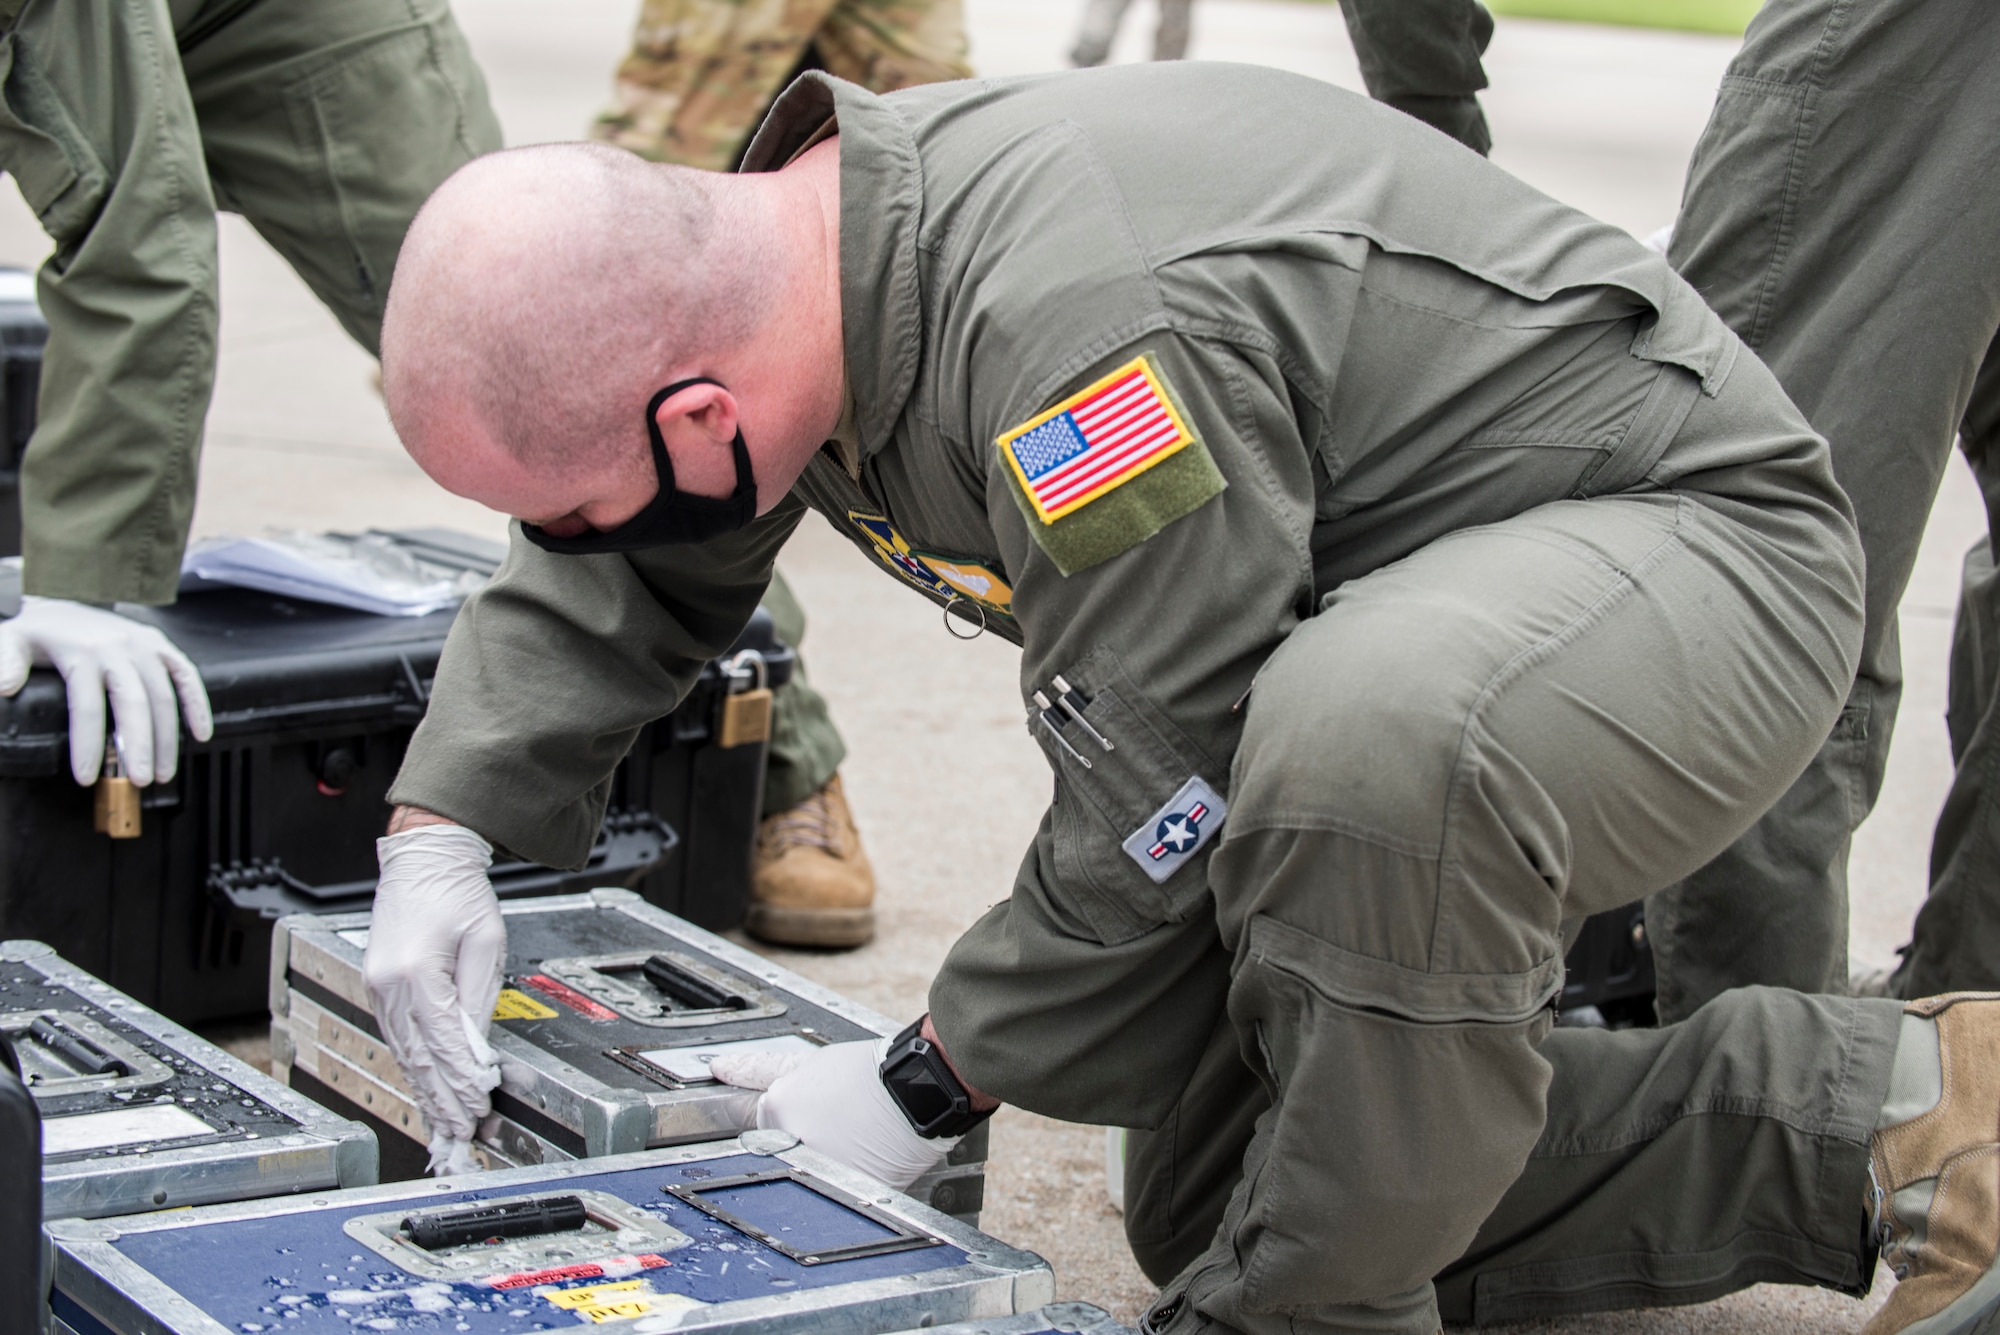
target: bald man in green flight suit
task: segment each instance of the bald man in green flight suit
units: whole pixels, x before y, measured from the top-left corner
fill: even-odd
[[[2000,1303],[2000,1266],[1983,1225],[2000,1199],[2000,998],[1897,1002],[1742,989],[1659,1031],[1555,1030],[1566,924],[1673,881],[1726,847],[1806,766],[1841,707],[1861,638],[1859,546],[1824,448],[1766,370],[1662,260],[1399,115],[1312,80],[1245,67],[1158,65],[872,94],[815,73],[787,90],[735,176],[690,172],[578,145],[495,156],[456,176],[417,223],[391,304],[384,362],[389,408],[414,458],[446,487],[521,519],[511,564],[454,626],[429,713],[399,777],[365,974],[390,1044],[441,1137],[471,1137],[493,1081],[465,1021],[487,1013],[506,933],[484,875],[493,842],[556,864],[583,857],[616,756],[752,613],[784,540],[811,507],[869,550],[890,533],[907,559],[892,575],[1021,646],[1020,701],[1057,786],[1011,891],[953,947],[920,1018],[895,1039],[717,1065],[718,1077],[763,1090],[756,1118],[894,1185],[911,1181],[1003,1099],[1063,1119],[1149,1128],[1170,1160],[1251,1130],[1231,1171],[1191,1173],[1142,1203],[1149,1269],[1171,1256],[1151,1330],[1379,1331],[1714,1296],[1758,1279],[1866,1290],[1881,1250],[1904,1276],[1873,1334],[1971,1335]],[[491,401],[494,364],[532,421]],[[552,316],[532,330],[507,317],[525,303]]]

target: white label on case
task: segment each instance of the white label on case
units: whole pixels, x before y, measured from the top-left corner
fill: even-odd
[[[161,1104],[49,1119],[43,1123],[43,1152],[49,1156],[216,1134],[213,1127],[178,1106]]]

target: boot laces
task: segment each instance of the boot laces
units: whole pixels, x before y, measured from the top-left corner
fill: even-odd
[[[837,821],[828,787],[823,787],[794,807],[771,818],[764,832],[767,856],[775,858],[795,847],[816,848],[836,857],[841,856],[837,835]]]
[[[1911,1259],[1906,1248],[1895,1239],[1895,1230],[1888,1204],[1887,1195],[1882,1187],[1871,1154],[1868,1166],[1872,1233],[1878,1249],[1898,1281],[1908,1278],[1911,1270]]]

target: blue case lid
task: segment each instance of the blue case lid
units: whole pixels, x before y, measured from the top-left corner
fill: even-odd
[[[781,1243],[776,1247],[669,1193],[670,1186],[694,1190],[785,1167],[767,1156],[745,1155],[563,1178],[539,1186],[520,1182],[391,1202],[330,1197],[324,1208],[121,1234],[111,1245],[232,1331],[340,1335],[369,1330],[436,1330],[468,1335],[559,1329],[591,1324],[592,1309],[632,1316],[758,1298],[962,1266],[968,1254],[954,1245],[929,1240],[895,1252],[807,1264],[786,1254],[868,1247],[892,1238],[899,1226],[843,1203],[797,1180],[718,1188],[711,1203]],[[530,1195],[571,1195],[581,1192],[615,1197],[691,1240],[672,1249],[526,1272],[475,1273],[451,1279],[421,1274],[394,1264],[347,1228],[350,1221]]]

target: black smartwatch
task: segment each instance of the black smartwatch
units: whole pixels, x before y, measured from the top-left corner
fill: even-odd
[[[917,1020],[894,1038],[878,1071],[885,1089],[923,1139],[964,1135],[991,1115],[991,1109],[974,1113],[970,1093],[954,1073],[935,1044],[921,1037],[922,1019]]]

